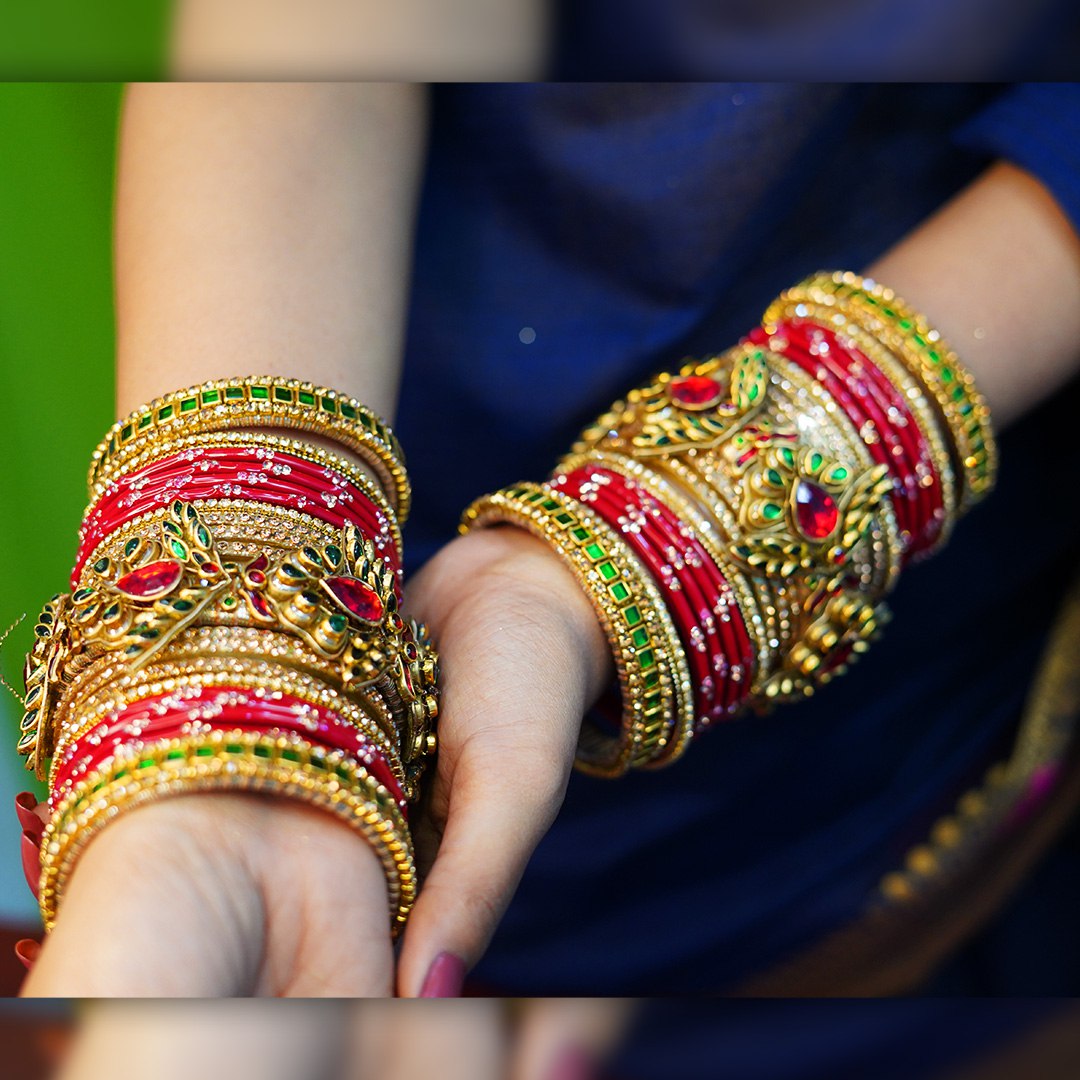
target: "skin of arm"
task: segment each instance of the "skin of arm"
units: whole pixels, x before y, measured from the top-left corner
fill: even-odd
[[[391,5],[374,0],[183,0],[178,4],[170,42],[173,79],[252,78],[459,81],[528,81],[544,77],[551,6],[547,0],[397,0]]]

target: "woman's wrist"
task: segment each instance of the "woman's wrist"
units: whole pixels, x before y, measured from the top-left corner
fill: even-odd
[[[114,425],[94,454],[89,478],[91,495],[70,594],[55,597],[40,615],[30,661],[20,750],[40,773],[52,755],[50,819],[41,842],[40,903],[50,931],[73,870],[92,837],[120,813],[181,794],[238,790],[270,792],[306,802],[341,817],[368,840],[384,865],[393,928],[403,926],[417,891],[407,814],[434,746],[436,659],[424,628],[401,618],[401,516],[408,510],[409,488],[396,439],[380,418],[346,395],[294,380],[243,378],[216,381],[163,396]],[[280,422],[362,453],[378,475],[375,484],[333,452],[265,433]]]

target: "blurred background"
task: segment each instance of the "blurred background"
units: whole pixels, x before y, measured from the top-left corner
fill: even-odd
[[[115,129],[121,90],[118,84],[0,84],[0,393],[4,401],[0,419],[0,559],[7,569],[0,592],[0,630],[27,614],[0,649],[0,667],[8,683],[21,688],[22,659],[28,646],[34,616],[50,593],[63,590],[85,497],[85,469],[89,454],[112,419],[112,340],[110,226]],[[16,792],[30,788],[43,793],[13,753],[1,753],[0,758],[0,982],[0,993],[10,993],[23,973],[10,949],[19,927],[37,927],[36,905],[23,881],[18,854],[20,834],[11,803]],[[17,730],[19,703],[5,690],[0,693],[0,729],[9,748]]]

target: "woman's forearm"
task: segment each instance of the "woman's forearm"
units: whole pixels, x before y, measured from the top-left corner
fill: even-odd
[[[156,84],[131,87],[124,110],[116,210],[116,269],[119,414],[158,394],[213,378],[262,373],[300,377],[348,392],[384,415],[392,415],[396,398],[416,196],[425,130],[424,88],[407,84]]]
[[[1077,369],[1080,358],[1080,238],[1047,189],[1031,175],[1009,164],[1000,164],[992,168],[877,261],[867,273],[922,311],[957,351],[990,404],[998,429],[1062,385]]]

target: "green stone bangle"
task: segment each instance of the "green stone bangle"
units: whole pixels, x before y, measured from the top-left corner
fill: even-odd
[[[672,761],[687,747],[693,727],[693,699],[689,669],[674,625],[659,592],[648,573],[617,535],[586,507],[544,484],[521,484],[477,500],[463,515],[461,532],[502,523],[516,524],[544,540],[573,572],[591,600],[611,645],[622,695],[623,712],[622,731],[614,737],[587,725],[582,729],[577,758],[578,769],[598,776],[617,777],[632,769]]]
[[[356,400],[330,389],[293,379],[265,376],[257,376],[212,381],[168,394],[149,403],[113,425],[93,453],[88,475],[90,496],[118,457],[126,458],[145,451],[157,443],[199,433],[252,428],[286,428],[325,435],[360,455],[373,468],[403,525],[408,515],[411,497],[402,449],[391,429],[377,415]]]

